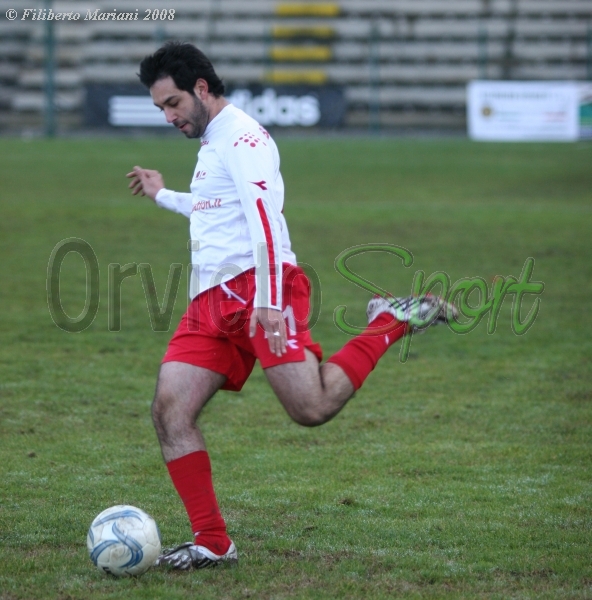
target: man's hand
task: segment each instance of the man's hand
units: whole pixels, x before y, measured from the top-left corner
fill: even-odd
[[[135,195],[141,194],[143,196],[147,196],[154,200],[159,191],[165,187],[162,176],[158,171],[145,169],[138,166],[135,166],[131,172],[125,176],[132,179],[128,187],[132,190],[132,194]]]
[[[256,336],[257,324],[259,323],[266,333],[268,339],[270,351],[274,354],[279,357],[286,353],[287,340],[286,327],[284,319],[281,311],[269,308],[255,308],[251,316],[250,323],[250,337]]]

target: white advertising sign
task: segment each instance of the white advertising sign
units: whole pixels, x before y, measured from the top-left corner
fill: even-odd
[[[166,120],[164,113],[153,104],[153,99],[149,96],[112,96],[109,100],[109,114],[108,119],[110,124],[116,126],[172,126]]]
[[[467,90],[467,113],[469,137],[474,140],[493,141],[573,141],[579,138],[579,116],[580,92],[577,82],[544,82],[474,81],[469,83]]]

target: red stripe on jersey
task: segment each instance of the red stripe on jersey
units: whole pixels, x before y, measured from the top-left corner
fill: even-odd
[[[262,223],[266,240],[269,268],[270,280],[271,302],[274,306],[278,306],[277,301],[277,278],[275,258],[272,234],[268,218],[261,198],[258,198],[256,202],[259,213]]]

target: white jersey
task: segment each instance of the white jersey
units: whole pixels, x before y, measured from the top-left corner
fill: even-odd
[[[201,140],[201,146],[189,193],[179,193],[164,188],[156,195],[156,203],[160,206],[187,216],[190,220],[190,227],[193,274],[190,294],[191,298],[253,267],[256,269],[256,292],[254,306],[282,309],[282,263],[296,264],[296,257],[292,251],[286,222],[283,216],[284,187],[279,168],[279,154],[275,143],[263,127],[241,110],[229,103],[209,124]]]

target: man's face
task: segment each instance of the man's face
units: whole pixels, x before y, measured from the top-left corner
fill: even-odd
[[[177,88],[171,76],[156,81],[150,89],[151,96],[155,105],[164,111],[167,122],[171,123],[189,138],[202,138],[209,120],[209,112],[205,104],[195,95]]]

